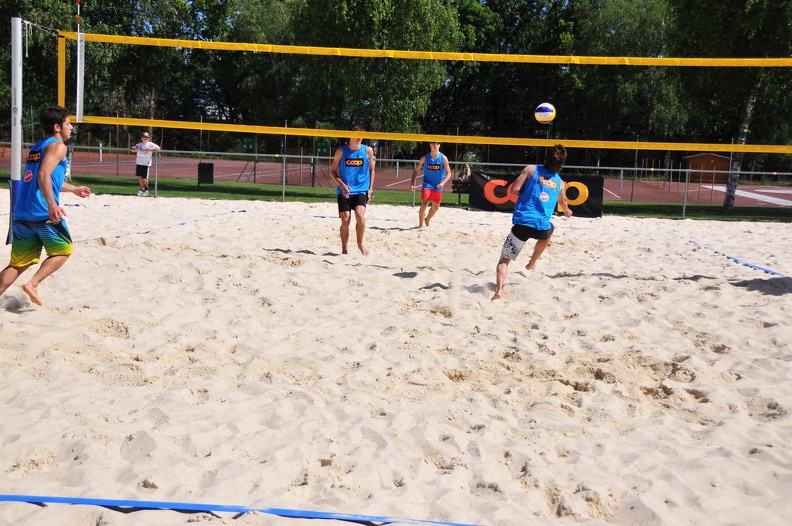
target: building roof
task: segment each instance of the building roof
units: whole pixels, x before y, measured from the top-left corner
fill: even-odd
[[[697,154],[689,155],[682,158],[686,159],[703,156],[710,156],[719,157],[725,159],[729,159],[729,157],[713,153],[699,153]]]

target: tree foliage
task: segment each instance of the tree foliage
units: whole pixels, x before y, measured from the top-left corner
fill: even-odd
[[[447,78],[445,63],[419,60],[384,60],[364,58],[329,62],[325,57],[303,61],[294,78],[297,90],[307,103],[297,110],[306,122],[321,121],[335,122],[339,127],[347,127],[353,123],[362,123],[370,129],[404,132],[421,131],[419,120],[428,110],[432,93],[439,88]],[[446,51],[458,51],[462,39],[454,7],[444,0],[362,0],[351,2],[340,0],[299,0],[294,3],[292,22],[295,29],[295,44],[351,48]]]
[[[753,143],[784,144],[792,142],[792,68],[697,68],[604,66],[349,58],[87,43],[85,113],[146,118],[343,129],[359,122],[371,130],[493,136],[550,137],[565,139],[715,142],[746,140]],[[82,31],[135,36],[334,47],[550,55],[665,57],[787,57],[792,55],[792,2],[785,0],[341,0],[120,0],[108,3],[82,2]],[[57,30],[76,30],[76,4],[71,0],[0,0],[0,11],[35,23],[27,44],[24,75],[25,116],[56,99]],[[540,153],[533,148],[459,146],[458,156],[506,162],[536,160]],[[745,155],[744,163],[752,170],[791,170],[791,156]],[[169,130],[167,148],[188,150],[200,148],[192,131]],[[585,152],[587,162],[629,164],[631,151]],[[534,107],[544,101],[555,103],[559,115],[549,127],[535,122]],[[10,70],[0,69],[0,111],[10,114]],[[239,136],[227,134],[214,137],[213,147],[228,149],[240,148]],[[0,32],[0,60],[10,63],[10,32]],[[75,43],[69,40],[68,79],[76,77]],[[92,125],[87,131],[101,137],[119,131]],[[395,144],[395,152],[412,156],[414,144]],[[280,149],[280,137],[266,137],[266,150]],[[68,82],[66,106],[74,106],[73,82]],[[9,132],[0,128],[0,140]],[[678,164],[684,151],[672,160]]]
[[[704,140],[744,143],[750,138],[752,143],[790,143],[790,136],[780,137],[777,130],[790,130],[788,108],[792,108],[792,94],[789,69],[773,68],[747,68],[736,73],[728,68],[713,68],[703,74],[692,71],[684,72],[679,86],[697,105],[691,108],[697,124],[690,134]],[[676,38],[670,43],[671,50],[680,56],[743,57],[760,57],[775,58],[792,56],[792,33],[789,28],[792,18],[792,4],[787,0],[696,0],[668,0],[674,15],[674,33]],[[732,168],[723,208],[727,211],[732,209],[740,172],[745,159],[757,169],[763,158],[746,156],[738,152],[733,157]]]

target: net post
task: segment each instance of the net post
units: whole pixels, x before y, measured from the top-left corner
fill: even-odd
[[[12,146],[11,163],[11,180],[21,180],[22,131],[22,111],[23,105],[22,62],[23,58],[22,53],[22,19],[17,17],[11,19],[12,41],[12,53],[11,120],[12,124],[11,137]]]
[[[12,127],[11,132],[11,162],[10,191],[9,223],[6,244],[10,244],[13,239],[13,207],[15,190],[21,182],[22,132],[22,72],[22,19],[14,16],[11,20],[12,48],[12,53],[11,116]]]
[[[287,161],[285,153],[282,157],[282,202],[286,203],[285,202],[286,189],[287,179]]]
[[[83,123],[83,109],[84,87],[84,74],[85,52],[85,39],[83,33],[78,33],[77,46],[77,70],[76,93],[76,123]]]
[[[65,108],[66,104],[65,100],[66,98],[65,80],[66,76],[66,38],[59,30],[58,35],[58,51],[57,74],[57,95],[58,105]]]

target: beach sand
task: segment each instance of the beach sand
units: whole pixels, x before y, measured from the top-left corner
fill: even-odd
[[[491,302],[497,258],[510,225],[510,215],[441,208],[429,229],[417,230],[417,209],[370,204],[367,217],[367,259],[351,243],[349,255],[341,255],[336,205],[94,196],[85,200],[63,194],[76,250],[66,265],[38,288],[44,306],[33,305],[21,289],[31,270],[0,297],[0,412],[0,494],[198,503],[342,513],[473,524],[786,525],[792,521],[792,233],[789,224],[643,219],[619,217],[555,219],[556,233],[535,271],[524,271],[532,242],[511,266],[502,301]],[[121,512],[98,507],[0,502],[0,524],[139,524],[330,525],[340,521],[281,518],[264,512],[244,515],[151,511]],[[0,225],[8,225],[8,191],[0,191]],[[6,265],[11,246],[2,246],[0,260]]]

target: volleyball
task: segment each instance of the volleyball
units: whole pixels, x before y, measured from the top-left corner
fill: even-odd
[[[538,105],[535,111],[535,117],[538,122],[544,124],[548,124],[553,121],[556,115],[556,111],[555,107],[551,104],[545,102]]]

